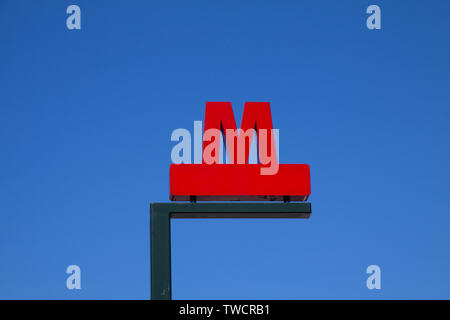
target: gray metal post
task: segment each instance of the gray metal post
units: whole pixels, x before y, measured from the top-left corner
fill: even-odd
[[[170,219],[173,218],[280,218],[309,218],[311,213],[311,204],[302,202],[300,203],[266,203],[151,203],[150,207],[151,269],[151,299],[158,300],[171,300],[171,255],[170,232]]]
[[[166,208],[155,203],[150,204],[150,212],[151,262],[151,300],[171,300],[171,255],[170,232],[170,213]]]

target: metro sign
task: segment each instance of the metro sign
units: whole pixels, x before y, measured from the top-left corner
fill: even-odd
[[[309,164],[279,164],[276,157],[275,144],[270,106],[269,102],[246,102],[244,108],[240,130],[237,127],[230,102],[207,102],[206,105],[204,126],[202,163],[196,164],[171,164],[170,169],[170,201],[187,201],[191,200],[212,201],[306,201],[311,193]],[[218,160],[218,147],[221,132],[232,163],[220,164]],[[258,156],[260,164],[248,164],[251,143],[254,133],[256,133],[258,144]]]

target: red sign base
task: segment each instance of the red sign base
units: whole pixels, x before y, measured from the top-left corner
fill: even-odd
[[[170,167],[170,200],[175,201],[190,201],[194,196],[196,200],[203,201],[282,201],[287,198],[291,201],[306,201],[311,192],[310,183],[310,169],[308,164],[279,164],[279,169],[276,175],[261,175],[260,170],[263,166],[259,164],[172,164]]]

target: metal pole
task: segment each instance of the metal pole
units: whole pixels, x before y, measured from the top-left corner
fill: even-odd
[[[160,206],[156,203],[152,203],[150,206],[150,235],[151,241],[150,245],[151,251],[151,300],[171,300],[171,254],[170,231],[170,213],[165,206]]]
[[[151,300],[169,300],[172,298],[171,287],[171,257],[170,218],[192,219],[199,218],[294,218],[309,218],[311,213],[311,203],[294,203],[290,202],[282,203],[194,203],[175,203],[151,203],[150,205],[151,275]]]

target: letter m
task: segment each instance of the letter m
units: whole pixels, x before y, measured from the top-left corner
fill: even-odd
[[[248,163],[251,142],[255,131],[257,136],[258,144],[258,155],[260,155],[262,147],[265,151],[265,155],[271,155],[271,152],[276,152],[275,147],[272,120],[270,106],[270,102],[246,102],[244,108],[240,129],[238,131],[234,116],[231,102],[207,102],[206,104],[204,128],[204,132],[211,129],[220,131],[225,138],[224,144],[229,152],[230,159],[232,163],[244,164]],[[203,150],[209,145],[212,141],[203,141]]]

